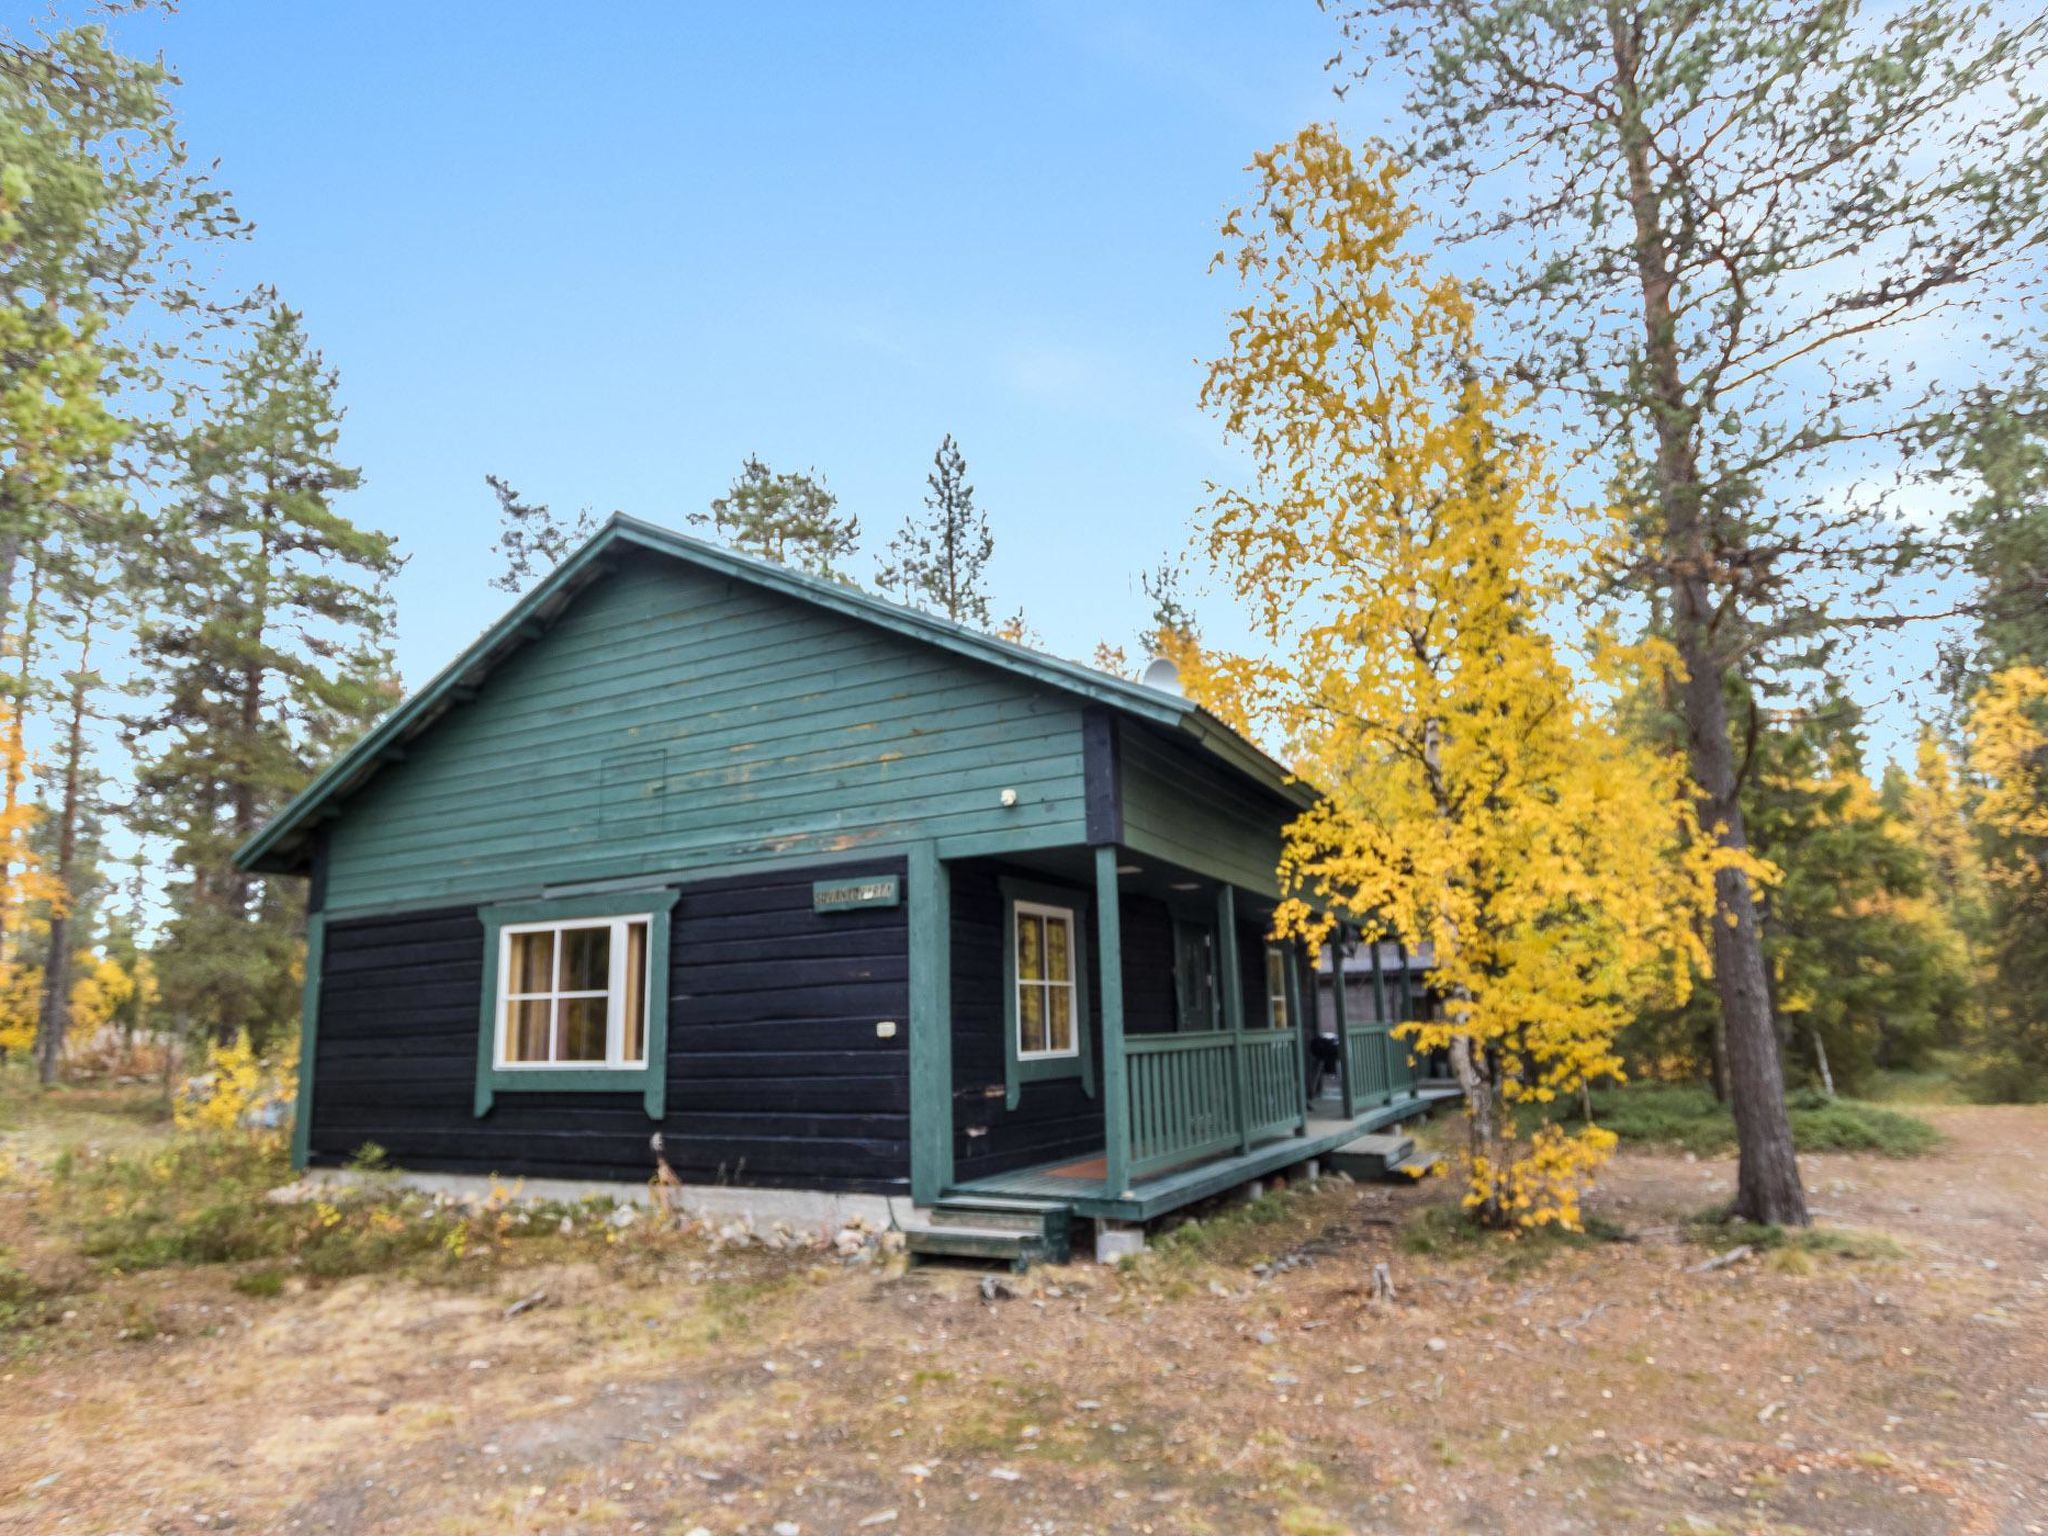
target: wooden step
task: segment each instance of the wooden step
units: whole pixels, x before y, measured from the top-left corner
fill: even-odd
[[[960,1258],[999,1262],[1019,1271],[1047,1257],[1042,1239],[1034,1234],[1006,1228],[972,1227],[961,1225],[934,1225],[905,1229],[906,1251],[914,1258]]]
[[[1329,1167],[1357,1180],[1379,1180],[1414,1152],[1414,1143],[1411,1137],[1395,1132],[1378,1132],[1361,1136],[1329,1153],[1327,1159]]]
[[[1411,1150],[1405,1157],[1387,1166],[1381,1177],[1388,1182],[1409,1182],[1418,1181],[1442,1170],[1445,1161],[1436,1154]]]
[[[1071,1253],[1071,1209],[1063,1203],[1019,1197],[951,1195],[918,1213],[918,1221],[905,1228],[906,1248],[913,1255],[986,1258],[1009,1262],[1019,1270],[1032,1262],[1066,1263]]]

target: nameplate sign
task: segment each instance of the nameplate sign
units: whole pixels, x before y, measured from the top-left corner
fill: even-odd
[[[901,904],[901,877],[895,873],[815,882],[813,888],[814,911],[820,913],[879,907],[895,907]]]

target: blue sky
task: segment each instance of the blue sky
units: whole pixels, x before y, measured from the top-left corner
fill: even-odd
[[[1221,349],[1235,285],[1209,270],[1222,214],[1248,192],[1250,156],[1320,117],[1366,133],[1384,124],[1389,103],[1355,80],[1340,115],[1325,68],[1338,37],[1311,0],[708,5],[189,0],[182,14],[123,18],[114,30],[131,50],[162,51],[184,80],[177,99],[194,154],[215,158],[256,234],[219,257],[224,285],[274,284],[341,372],[345,455],[367,475],[352,515],[398,537],[411,562],[397,583],[399,661],[408,684],[420,684],[496,617],[495,506],[481,479],[487,470],[562,508],[618,509],[680,527],[726,486],[747,454],[820,473],[863,523],[868,567],[918,499],[940,436],[956,434],[998,538],[991,583],[1001,613],[1021,607],[1049,650],[1085,658],[1100,639],[1130,643],[1146,609],[1136,575],[1184,546],[1207,482],[1239,467],[1196,402],[1203,361]],[[1877,760],[1907,751],[1934,637],[1922,629],[1851,654]],[[1196,595],[1208,635],[1227,646],[1248,640],[1227,598]]]
[[[1196,407],[1200,362],[1220,348],[1232,284],[1207,272],[1221,215],[1245,190],[1250,155],[1334,108],[1325,72],[1335,29],[1307,0],[1268,4],[446,5],[190,0],[181,15],[120,22],[125,44],[162,51],[185,80],[178,101],[194,153],[216,157],[256,236],[222,258],[227,283],[273,282],[341,372],[347,456],[366,472],[353,515],[400,537],[411,563],[397,585],[400,664],[416,685],[493,619],[505,599],[487,586],[496,524],[486,470],[560,506],[624,511],[678,525],[722,490],[750,451],[781,468],[816,468],[861,520],[872,553],[914,505],[942,433],[956,434],[996,531],[995,599],[1005,613],[1020,605],[1051,650],[1084,657],[1099,638],[1128,639],[1145,609],[1134,575],[1183,543],[1206,478],[1231,469],[1217,429]]]

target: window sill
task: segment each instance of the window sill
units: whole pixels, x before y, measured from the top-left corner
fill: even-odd
[[[638,1094],[645,1100],[649,1117],[658,1120],[662,1114],[662,1073],[653,1066],[628,1067],[572,1067],[489,1068],[483,1073],[480,1087],[493,1096],[509,1093],[589,1093]]]

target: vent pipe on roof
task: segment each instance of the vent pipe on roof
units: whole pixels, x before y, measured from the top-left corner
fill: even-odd
[[[1164,656],[1157,656],[1148,662],[1141,677],[1142,683],[1146,686],[1177,697],[1184,697],[1184,692],[1178,667],[1174,661]]]

